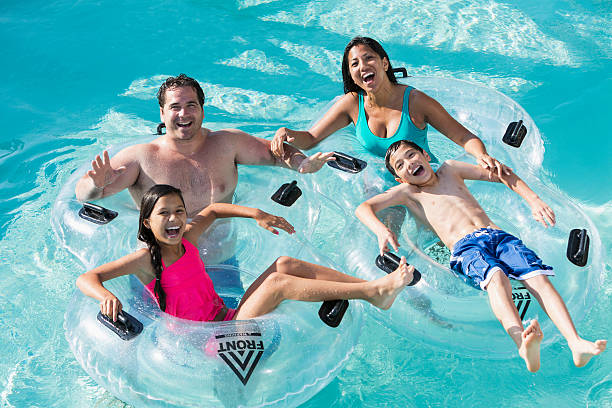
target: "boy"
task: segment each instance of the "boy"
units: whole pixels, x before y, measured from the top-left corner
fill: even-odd
[[[514,342],[529,371],[536,372],[540,367],[540,346],[543,336],[538,321],[534,320],[524,329],[517,310],[512,301],[509,277],[519,279],[535,297],[566,339],[572,352],[575,365],[579,367],[586,365],[592,357],[605,351],[607,340],[587,341],[578,335],[565,304],[546,275],[554,275],[551,267],[544,265],[540,259],[517,238],[501,230],[488,217],[464,184],[464,180],[483,180],[502,183],[525,199],[531,208],[534,218],[546,227],[555,223],[555,214],[520,178],[509,169],[504,172],[493,173],[478,166],[456,161],[446,161],[435,173],[431,168],[429,155],[413,142],[402,140],[392,144],[387,151],[385,159],[387,167],[400,184],[362,203],[356,210],[357,217],[377,235],[381,253],[390,249],[389,244],[397,251],[398,243],[394,234],[376,217],[375,213],[390,206],[404,205],[418,218],[433,230],[452,252],[451,269],[467,276],[474,284],[487,291],[492,310]]]

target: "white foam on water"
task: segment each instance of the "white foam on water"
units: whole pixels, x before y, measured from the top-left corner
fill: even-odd
[[[271,21],[303,26],[319,26],[329,31],[351,37],[359,33],[363,33],[382,41],[456,51],[468,50],[498,54],[504,56],[526,58],[555,65],[576,66],[580,65],[570,53],[564,42],[544,33],[528,15],[508,5],[489,0],[454,1],[448,2],[432,2],[428,0],[348,0],[339,4],[315,1],[297,6],[292,10],[281,10],[274,14],[261,17],[263,21]]]
[[[215,107],[239,118],[251,118],[267,120],[277,120],[284,123],[288,121],[306,121],[315,115],[324,104],[317,100],[289,95],[274,95],[255,90],[231,87],[199,81],[206,97],[205,102],[205,107]],[[155,98],[160,85],[168,76],[164,75],[156,75],[149,78],[134,80],[122,95],[145,100]]]
[[[292,43],[288,41],[280,41],[271,39],[270,42],[282,49],[290,55],[306,63],[312,72],[326,76],[335,82],[342,82],[341,68],[342,54],[342,50],[329,50],[325,47],[313,45],[307,45]]]
[[[600,48],[601,52],[608,58],[612,58],[612,12],[601,15],[595,15],[583,13],[577,13],[574,10],[570,11],[558,11],[557,14],[561,16],[571,24],[574,32],[576,34]],[[593,57],[593,52],[590,48],[586,54],[585,58]]]
[[[289,66],[281,63],[276,58],[267,57],[263,51],[255,49],[245,51],[238,56],[216,62],[217,64],[246,69],[250,69],[261,72],[272,74],[287,75],[291,73],[291,70]]]
[[[257,6],[263,4],[271,3],[279,1],[280,0],[239,0],[237,1],[238,9],[242,9]]]

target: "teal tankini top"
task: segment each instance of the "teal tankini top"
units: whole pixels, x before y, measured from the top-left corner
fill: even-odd
[[[373,134],[370,129],[367,122],[364,106],[364,100],[363,93],[359,92],[359,111],[356,125],[356,131],[357,137],[361,140],[364,147],[375,155],[384,157],[386,151],[391,144],[402,139],[413,141],[425,150],[431,158],[431,161],[437,163],[438,159],[432,154],[429,148],[427,136],[427,126],[423,129],[419,129],[412,121],[409,115],[409,94],[414,88],[409,86],[405,89],[404,94],[400,124],[394,135],[388,138],[379,137]]]

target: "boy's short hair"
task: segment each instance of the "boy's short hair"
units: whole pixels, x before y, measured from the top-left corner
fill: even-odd
[[[394,177],[398,177],[396,173],[394,168],[391,166],[390,161],[391,156],[402,146],[408,146],[413,148],[422,153],[424,153],[424,151],[419,145],[412,141],[408,140],[400,140],[391,144],[387,150],[385,156],[385,163],[386,167],[391,173]]]
[[[158,91],[157,96],[160,107],[164,108],[165,101],[166,91],[172,89],[183,87],[189,87],[193,88],[197,95],[198,101],[201,107],[203,107],[204,101],[204,92],[199,84],[196,80],[182,73],[176,77],[168,77],[160,87]]]

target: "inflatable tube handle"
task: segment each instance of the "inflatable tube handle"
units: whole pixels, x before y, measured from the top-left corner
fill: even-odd
[[[156,132],[155,134],[158,135],[162,135],[165,133],[161,130],[165,129],[166,126],[165,123],[162,122],[157,125]]]
[[[351,173],[358,173],[367,167],[367,162],[364,161],[341,152],[334,151],[333,157],[337,160],[327,162],[328,165],[339,170]]]
[[[117,321],[113,322],[109,317],[98,311],[97,319],[105,326],[115,333],[123,340],[128,341],[139,335],[143,329],[142,323],[130,314],[122,310],[119,312]]]
[[[511,122],[508,126],[504,135],[502,141],[510,146],[518,148],[522,143],[527,133],[527,130],[523,123],[522,119],[517,122]]]
[[[400,78],[404,78],[408,77],[407,71],[405,67],[400,67],[398,68],[393,68],[392,71],[394,75],[398,73],[402,74],[402,76],[400,76]]]
[[[79,210],[78,215],[82,218],[93,223],[101,225],[106,224],[112,220],[117,217],[118,213],[112,210],[93,204],[94,203],[84,202],[83,207]]]
[[[284,206],[290,207],[303,193],[297,185],[297,181],[294,180],[290,183],[283,184],[272,196],[271,199],[276,202]]]
[[[570,231],[566,255],[569,261],[578,266],[583,267],[585,266],[588,260],[588,256],[590,240],[586,229],[574,229]]]
[[[321,320],[326,324],[331,327],[337,327],[340,323],[349,305],[348,300],[331,300],[329,301],[325,301],[321,306],[318,313]]]
[[[396,255],[392,253],[387,252],[382,255],[378,255],[375,261],[376,266],[380,269],[389,274],[396,270],[399,266],[401,258]],[[419,282],[421,278],[421,274],[415,267],[413,275],[413,280],[406,286],[412,286]]]

